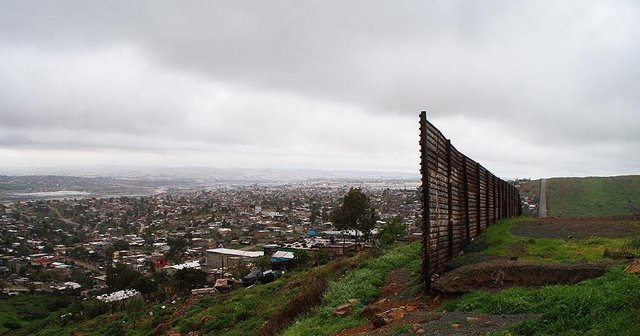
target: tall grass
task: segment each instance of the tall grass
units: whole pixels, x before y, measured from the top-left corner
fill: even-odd
[[[524,322],[513,328],[512,332],[523,335],[640,335],[640,282],[640,278],[636,275],[624,273],[621,267],[614,267],[601,277],[572,285],[549,286],[537,289],[527,289],[515,288],[504,290],[498,293],[479,292],[468,294],[459,299],[444,304],[440,309],[455,311],[473,311],[492,314],[505,314],[528,313],[540,314],[539,318]]]

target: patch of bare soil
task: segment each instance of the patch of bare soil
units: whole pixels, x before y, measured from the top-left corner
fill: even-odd
[[[530,221],[526,221],[513,226],[511,231],[514,235],[532,238],[558,238],[562,239],[577,238],[602,237],[619,238],[637,235],[640,235],[640,221],[636,218],[625,218],[608,217],[604,218],[547,218]]]
[[[384,287],[380,289],[383,295],[379,301],[364,308],[380,315],[390,311],[389,316],[393,315],[385,325],[376,328],[372,323],[342,331],[338,336],[367,335],[399,335],[399,330],[408,335],[433,335],[437,336],[456,335],[484,335],[490,332],[501,330],[527,319],[535,318],[535,315],[491,315],[468,312],[433,312],[445,300],[440,296],[431,297],[421,295],[413,296],[407,292],[412,278],[411,272],[406,269],[401,269],[390,272],[387,276]],[[375,320],[375,316],[371,314],[371,321]]]
[[[442,303],[438,300],[435,301],[421,294],[415,295],[409,292],[411,282],[413,278],[410,270],[402,268],[389,272],[386,277],[384,286],[380,289],[382,294],[381,299],[365,308],[369,313],[365,318],[373,318],[374,315],[395,309],[401,310],[405,316],[410,315],[415,312],[421,310],[429,311],[434,309]],[[341,336],[363,335],[376,329],[370,322],[368,325],[353,328],[342,331],[337,335]]]
[[[435,289],[444,293],[465,293],[478,290],[498,290],[513,286],[532,287],[553,284],[573,284],[589,278],[594,278],[602,275],[611,264],[611,262],[590,263],[577,263],[530,262],[515,260],[493,260],[460,267],[436,279],[432,284]]]
[[[483,335],[505,329],[525,320],[536,318],[538,315],[530,314],[504,315],[495,315],[481,314],[469,312],[445,312],[439,313],[420,311],[400,323],[381,329],[370,332],[368,335],[384,336],[399,335],[459,336],[468,336]],[[409,330],[404,332],[407,326]],[[404,330],[400,334],[398,330]]]

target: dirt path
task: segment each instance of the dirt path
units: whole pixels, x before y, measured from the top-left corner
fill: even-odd
[[[531,314],[503,315],[492,315],[469,312],[435,312],[419,311],[405,319],[402,323],[395,325],[391,328],[380,329],[369,333],[367,335],[383,336],[402,335],[456,336],[467,336],[486,335],[490,333],[505,329],[525,320],[536,318],[538,316]]]
[[[546,198],[547,192],[546,193],[547,188],[546,186],[547,182],[546,179],[541,179],[540,187],[539,202],[539,212],[538,216],[542,218],[547,217],[547,202]]]
[[[374,307],[376,311],[383,312],[393,310],[402,310],[402,317],[376,329],[372,323],[342,331],[338,336],[366,335],[388,336],[397,335],[433,335],[437,336],[456,335],[484,335],[490,332],[497,331],[527,319],[535,318],[533,315],[490,315],[471,312],[434,312],[441,304],[443,300],[440,296],[434,298],[412,293],[410,285],[414,275],[407,269],[398,269],[387,274],[384,285],[381,289],[382,298],[377,302],[367,307]]]

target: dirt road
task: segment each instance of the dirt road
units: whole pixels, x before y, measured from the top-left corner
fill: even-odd
[[[538,216],[541,217],[547,217],[547,213],[546,188],[546,179],[541,179],[540,187],[539,206],[539,212]]]

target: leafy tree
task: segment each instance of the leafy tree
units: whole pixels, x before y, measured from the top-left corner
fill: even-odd
[[[175,236],[177,237],[170,237],[167,239],[167,243],[170,249],[166,255],[167,259],[176,263],[180,263],[182,260],[182,254],[186,251],[187,247],[187,240],[181,237]]]
[[[250,266],[246,263],[240,260],[234,264],[227,270],[231,273],[234,278],[238,279],[242,279],[242,277],[246,276],[251,270]]]
[[[115,291],[130,288],[134,281],[144,275],[134,270],[130,266],[121,263],[117,263],[115,267],[108,267],[106,274],[106,285],[111,289]]]
[[[317,220],[321,215],[320,209],[320,205],[319,204],[314,202],[310,206],[310,217],[309,219],[312,224],[315,224]]]
[[[146,295],[149,294],[154,293],[157,289],[159,284],[150,277],[144,276],[142,276],[137,278],[132,282],[131,286],[132,288],[137,290],[141,293]]]
[[[392,218],[384,225],[378,234],[378,238],[380,243],[383,247],[389,246],[397,240],[397,238],[405,234],[406,229],[399,218]]]
[[[49,243],[47,243],[44,245],[43,252],[49,254],[50,254],[54,252],[54,248],[53,244]]]
[[[356,239],[359,230],[365,237],[369,235],[371,231],[374,227],[378,217],[375,210],[370,203],[368,196],[363,193],[359,188],[351,188],[347,194],[343,197],[342,204],[331,212],[331,219],[336,228],[340,230],[356,230]]]
[[[86,261],[90,258],[90,254],[85,248],[81,247],[75,247],[75,248],[71,250],[68,252],[71,257]]]
[[[264,256],[257,258],[254,262],[254,266],[263,270],[270,269],[271,265],[271,256],[269,255],[264,255]]]
[[[129,250],[130,248],[130,247],[129,243],[123,240],[117,240],[113,242],[113,247],[115,251]]]
[[[192,289],[201,287],[207,284],[207,274],[203,271],[199,269],[191,268],[185,268],[177,270],[173,275],[174,287],[177,293],[188,293]]]
[[[308,266],[310,261],[310,257],[307,251],[303,250],[299,249],[301,250],[296,250],[294,253],[294,257],[292,261],[292,265],[295,267],[303,268]]]

